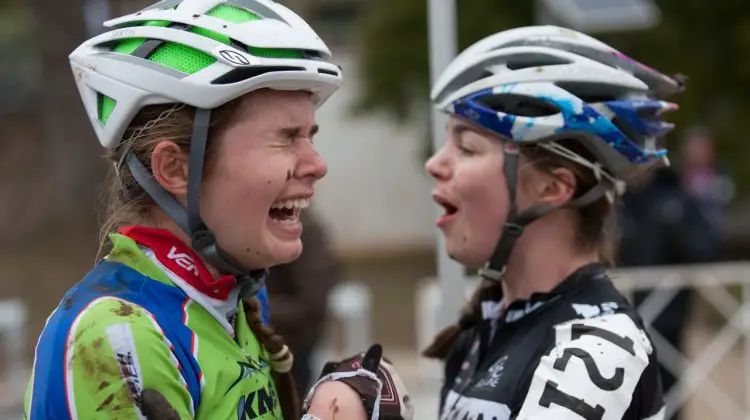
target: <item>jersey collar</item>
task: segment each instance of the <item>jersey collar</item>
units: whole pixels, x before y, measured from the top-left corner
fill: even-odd
[[[119,228],[117,232],[132,239],[139,245],[146,247],[152,250],[157,260],[168,269],[198,291],[214,299],[226,300],[231,292],[237,285],[235,276],[230,275],[214,278],[195,251],[170,231],[163,229],[158,229],[135,225]]]
[[[528,315],[542,309],[563,295],[571,293],[593,280],[605,275],[604,265],[600,263],[592,263],[580,267],[549,292],[543,292],[533,293],[527,300],[518,300],[511,303],[504,312],[502,308],[502,291],[499,287],[489,289],[482,302],[482,309],[483,319],[496,319],[504,315],[505,323],[511,323],[519,321]]]

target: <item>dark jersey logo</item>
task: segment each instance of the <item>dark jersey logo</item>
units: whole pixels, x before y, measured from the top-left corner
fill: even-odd
[[[261,418],[267,414],[272,413],[277,409],[278,402],[272,389],[267,384],[266,386],[245,396],[241,397],[237,407],[238,420],[255,419]]]
[[[262,388],[251,392],[247,395],[241,397],[237,406],[237,420],[256,419],[261,418],[267,414],[272,413],[277,409],[278,403],[272,388],[267,385]],[[224,394],[227,395],[230,391],[244,380],[250,378],[257,374],[262,375],[264,370],[269,367],[269,363],[263,359],[255,360],[248,358],[247,362],[238,361],[239,372],[237,377]]]

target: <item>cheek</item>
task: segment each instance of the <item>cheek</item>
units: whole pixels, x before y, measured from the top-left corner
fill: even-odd
[[[259,212],[265,213],[275,199],[279,196],[287,181],[289,167],[285,162],[264,156],[257,151],[253,152],[244,151],[235,153],[227,153],[217,159],[217,163],[204,183],[201,200],[211,201],[205,204],[220,212],[228,219],[245,218]]]
[[[501,168],[496,162],[487,162],[483,165],[475,165],[466,172],[459,187],[461,204],[467,210],[466,214],[483,227],[489,224],[501,223],[507,214],[509,207],[507,184]]]
[[[461,228],[461,237],[456,239],[461,240],[461,246],[466,248],[482,262],[489,257],[495,246],[509,210],[508,190],[505,179],[498,164],[494,162],[483,167],[474,167],[472,172],[466,174],[462,184],[457,188],[460,192],[463,230]]]

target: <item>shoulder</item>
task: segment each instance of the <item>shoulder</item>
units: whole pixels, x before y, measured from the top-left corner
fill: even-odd
[[[190,397],[186,388],[181,385],[180,363],[172,352],[172,346],[153,316],[146,310],[138,305],[116,297],[104,296],[92,300],[78,308],[65,308],[64,302],[57,312],[70,312],[63,317],[64,321],[44,328],[53,331],[46,341],[40,339],[35,362],[28,404],[30,411],[36,412],[64,407],[83,417],[130,415],[134,413],[134,405],[145,386],[160,389],[181,413],[187,413],[191,410]]]
[[[621,418],[627,411],[646,368],[652,363],[653,346],[647,334],[628,313],[617,312],[589,318],[567,321],[554,326],[554,343],[548,354],[542,357],[532,377],[530,387],[519,413],[518,419],[555,418],[560,420],[587,418]]]
[[[166,338],[163,330],[150,312],[138,305],[117,297],[102,297],[94,300],[77,314],[68,331],[65,346],[68,366],[77,374],[87,373],[92,364],[101,367],[110,366],[113,374],[120,374],[123,368],[129,366],[135,370],[137,364],[149,364],[153,363],[152,357],[159,355],[166,356],[172,347]]]
[[[162,337],[163,332],[154,315],[142,306],[122,298],[111,296],[102,296],[93,300],[78,312],[71,325],[70,337],[74,341],[79,341],[82,337],[104,333],[112,334],[115,327],[125,325],[136,332],[155,331]]]
[[[64,296],[60,304],[49,318],[40,338],[39,346],[69,347],[76,343],[100,336],[116,335],[118,330],[128,329],[133,333],[141,335],[154,333],[159,337],[163,337],[163,331],[152,314],[141,306],[126,299],[114,296],[96,296],[83,294],[81,290],[89,285],[77,285],[78,290],[73,289]]]

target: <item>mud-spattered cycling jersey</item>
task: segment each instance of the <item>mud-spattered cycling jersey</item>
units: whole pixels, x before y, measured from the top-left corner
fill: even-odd
[[[239,300],[240,290],[229,276],[213,279],[196,254],[179,239],[167,231],[135,226],[112,235],[113,251],[67,293],[48,320],[37,344],[32,376],[26,393],[25,418],[33,420],[52,419],[144,419],[138,406],[142,389],[154,389],[162,393],[183,419],[251,419],[276,420],[282,417],[267,355],[251,331]]]
[[[484,321],[463,333],[446,360],[444,384],[441,395],[441,420],[616,420],[662,420],[664,416],[663,397],[655,351],[638,315],[628,302],[615,288],[600,264],[585,266],[571,275],[551,292],[533,295],[529,300],[510,304],[506,310],[502,310],[499,296],[483,304]]]

